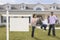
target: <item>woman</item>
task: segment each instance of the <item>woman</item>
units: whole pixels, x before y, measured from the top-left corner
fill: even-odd
[[[31,21],[32,27],[32,32],[31,36],[34,37],[34,33],[36,25],[37,19],[35,14],[33,14],[32,23]]]

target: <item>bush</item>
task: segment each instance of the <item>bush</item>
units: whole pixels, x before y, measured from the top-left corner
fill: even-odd
[[[0,25],[0,27],[6,27],[6,25]]]

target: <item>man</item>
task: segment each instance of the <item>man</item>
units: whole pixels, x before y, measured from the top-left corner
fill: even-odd
[[[49,27],[48,36],[50,36],[51,29],[52,31],[53,36],[56,36],[55,31],[55,23],[57,22],[57,18],[53,13],[52,11],[51,14],[48,18]]]
[[[36,25],[40,25],[38,26],[42,25],[42,17],[39,17],[37,21]]]

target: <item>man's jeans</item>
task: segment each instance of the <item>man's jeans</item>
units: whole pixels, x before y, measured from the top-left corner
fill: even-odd
[[[55,24],[50,24],[49,27],[48,35],[50,35],[52,29],[52,33],[54,37],[55,35]]]

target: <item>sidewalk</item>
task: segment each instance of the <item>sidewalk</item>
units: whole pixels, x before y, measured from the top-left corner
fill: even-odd
[[[38,26],[35,28],[41,29],[40,26]],[[55,27],[55,29],[60,29],[60,27]],[[48,27],[47,28],[48,30]]]

